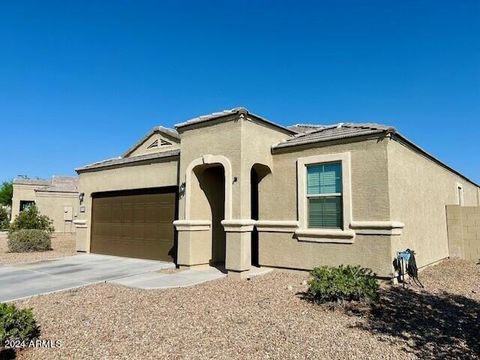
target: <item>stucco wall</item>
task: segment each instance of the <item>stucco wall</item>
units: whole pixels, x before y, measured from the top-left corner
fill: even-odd
[[[192,161],[206,154],[221,155],[225,157],[230,161],[232,168],[232,177],[236,177],[236,181],[232,185],[232,219],[250,219],[250,172],[253,165],[259,163],[272,166],[271,146],[287,137],[286,133],[275,129],[267,125],[257,123],[252,119],[236,115],[219,121],[213,121],[207,125],[198,126],[181,131],[182,145],[181,155],[180,174],[181,181],[185,181],[185,173],[188,166]],[[180,218],[184,218],[184,199],[180,199]],[[192,207],[196,205],[192,197]]]
[[[388,162],[389,192],[391,208],[391,217],[397,219],[405,224],[402,235],[394,239],[392,250],[392,257],[394,257],[397,251],[408,248],[415,250],[418,265],[423,266],[433,263],[449,256],[446,214],[445,205],[457,204],[457,183],[462,184],[464,191],[464,206],[474,206],[478,204],[478,188],[461,177],[451,172],[419,153],[392,139],[388,145]]]
[[[295,238],[293,233],[284,233],[262,232],[259,235],[259,262],[261,266],[265,266],[298,269],[310,270],[314,267],[323,265],[336,266],[343,264],[359,265],[370,268],[379,276],[384,277],[391,277],[392,271],[390,259],[390,236],[366,235],[357,235],[354,244],[346,244],[312,243],[299,241]]]
[[[12,222],[19,213],[20,201],[34,201],[40,213],[47,216],[52,219],[56,232],[75,232],[75,228],[72,221],[64,221],[64,207],[72,207],[73,211],[73,220],[78,212],[78,193],[56,192],[37,192],[34,190],[45,188],[48,184],[46,181],[45,184],[13,184],[12,215]]]
[[[298,158],[316,155],[351,152],[352,211],[353,220],[390,220],[388,193],[388,179],[386,141],[368,140],[367,141],[355,142],[347,144],[333,143],[329,146],[320,147],[275,154],[273,163],[272,176],[265,177],[265,186],[260,198],[260,218],[267,220],[297,220],[297,196],[296,163]]]
[[[212,122],[212,125],[189,129],[181,132],[181,139],[180,170],[179,177],[181,183],[186,181],[186,170],[192,161],[207,154],[218,155],[222,155],[229,159],[232,166],[233,176],[240,176],[241,164],[241,124],[237,121],[232,120],[238,117],[231,117],[232,121],[221,122]],[[195,199],[200,199],[203,195],[196,191],[192,191],[191,206],[193,219],[206,220],[200,217],[203,202],[196,202]],[[239,204],[241,196],[238,181],[232,185],[232,194],[233,204]],[[181,197],[179,203],[179,219],[185,219],[185,197]],[[240,207],[235,205],[232,209],[234,218],[240,217]],[[193,208],[198,207],[198,211]]]
[[[79,201],[77,193],[65,193],[37,192],[36,203],[40,213],[47,215],[53,220],[53,224],[56,232],[67,233],[72,233],[76,231],[73,221],[77,218],[78,215]],[[64,217],[65,207],[71,207],[73,211],[72,220],[65,220]]]
[[[263,181],[259,198],[260,220],[298,220],[297,211],[297,158],[315,155],[351,152],[351,162],[352,213],[354,221],[382,221],[395,220],[390,218],[388,192],[387,141],[367,140],[347,144],[333,143],[329,146],[306,149],[275,154],[273,158],[272,175],[267,176]],[[390,245],[391,237],[383,235],[363,235],[357,234],[353,244],[345,244],[302,242],[296,239],[292,233],[268,232],[259,232],[259,257],[260,265],[307,269],[320,265],[358,264],[372,268],[379,276],[388,276],[391,272]]]
[[[480,206],[469,206],[449,205],[447,208],[447,223],[449,247],[450,257],[455,257],[469,260],[480,261]]]
[[[92,194],[98,192],[150,188],[170,186],[177,186],[177,180],[178,160],[170,158],[153,162],[114,168],[109,168],[95,171],[83,172],[79,173],[79,191],[84,194],[84,201],[82,205],[85,207],[85,212],[79,212],[78,219],[85,221],[85,225],[80,225],[81,231],[77,231],[76,241],[77,241],[77,251],[89,251],[90,247],[91,217]]]
[[[20,211],[20,200],[27,201],[36,201],[35,189],[39,187],[38,185],[16,184],[14,182],[13,187],[12,210],[11,219],[13,221]]]

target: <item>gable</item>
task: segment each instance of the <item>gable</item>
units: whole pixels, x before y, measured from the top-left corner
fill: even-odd
[[[161,152],[174,150],[180,148],[179,140],[157,129],[149,134],[133,147],[122,156],[125,157],[131,157]]]

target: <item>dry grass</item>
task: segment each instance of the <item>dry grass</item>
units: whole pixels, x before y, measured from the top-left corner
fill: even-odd
[[[478,349],[478,316],[480,311],[479,266],[463,261],[447,261],[421,273],[421,279],[427,287],[422,291],[398,288],[384,289],[380,311],[361,312],[353,316],[339,310],[331,311],[302,300],[300,294],[307,289],[302,283],[306,275],[276,272],[247,281],[219,280],[189,288],[162,290],[139,290],[104,284],[32,298],[18,303],[21,307],[32,307],[42,329],[42,338],[61,341],[63,347],[56,349],[29,349],[19,353],[20,359],[89,359],[93,358],[116,359],[172,359],[268,359],[397,359],[447,357],[474,357]]]
[[[8,253],[7,238],[6,234],[0,234],[0,265],[4,265],[22,263],[55,258],[64,256],[75,255],[75,235],[69,234],[54,234],[52,240],[52,250],[43,252],[19,253]]]

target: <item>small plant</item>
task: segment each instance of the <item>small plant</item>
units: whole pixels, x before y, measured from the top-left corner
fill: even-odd
[[[310,273],[312,277],[308,282],[309,286],[308,293],[309,297],[316,303],[337,303],[341,304],[354,301],[359,302],[366,302],[378,300],[379,294],[378,295],[379,285],[374,273],[369,269],[358,266],[341,265],[338,267],[333,267],[323,266],[314,268]]]
[[[32,229],[43,230],[51,233],[54,232],[53,221],[47,216],[41,215],[38,209],[35,205],[31,205],[17,215],[12,223],[9,228],[9,232],[14,232],[23,229]]]
[[[51,250],[51,233],[47,231],[43,230],[31,229],[24,229],[13,232],[9,232],[7,244],[10,252],[25,252],[44,251]]]
[[[3,231],[8,229],[9,227],[9,212],[4,207],[0,205],[0,231]]]
[[[0,303],[0,348],[5,346],[7,341],[9,342],[14,341],[27,342],[39,336],[39,328],[34,317],[31,309],[19,309],[13,304]]]

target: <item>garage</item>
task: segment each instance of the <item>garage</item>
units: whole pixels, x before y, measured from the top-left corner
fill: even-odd
[[[168,261],[173,261],[176,253],[175,244],[175,235],[173,223],[176,213],[176,187],[145,189],[97,193],[92,194],[92,223],[90,252],[95,253],[109,255]]]

